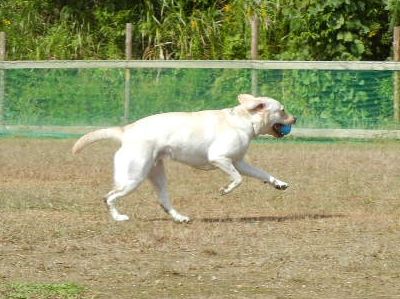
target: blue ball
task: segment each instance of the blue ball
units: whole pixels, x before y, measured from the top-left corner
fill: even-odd
[[[281,125],[280,132],[281,134],[286,135],[290,133],[291,131],[291,125],[283,125],[282,127]]]

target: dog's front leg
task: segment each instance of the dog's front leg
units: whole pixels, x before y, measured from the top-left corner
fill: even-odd
[[[210,159],[211,164],[212,164],[226,173],[230,176],[232,180],[230,184],[225,187],[220,188],[220,194],[223,195],[230,193],[231,191],[240,185],[242,181],[242,177],[238,171],[232,163],[232,160],[228,158],[224,157],[218,157],[214,158]]]
[[[280,190],[284,190],[288,188],[288,184],[274,177],[268,173],[262,170],[252,166],[242,160],[237,162],[236,161],[235,165],[239,172],[244,175],[258,179],[264,182],[264,183],[268,183],[275,187],[276,189]]]

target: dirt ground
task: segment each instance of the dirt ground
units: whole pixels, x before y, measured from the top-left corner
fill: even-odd
[[[96,144],[74,158],[70,152],[74,139],[42,139],[4,138],[0,141],[0,287],[0,298],[9,298],[9,286],[15,283],[74,283],[86,289],[78,298],[384,298],[400,298],[400,143],[382,141],[350,143],[315,143],[281,142],[251,145],[248,160],[292,185],[285,191],[279,191],[250,178],[245,179],[242,186],[229,195],[221,197],[218,193],[219,187],[227,183],[228,178],[219,171],[204,172],[168,161],[169,188],[176,210],[193,218],[192,224],[177,224],[172,222],[159,206],[150,184],[146,183],[119,203],[120,211],[131,216],[129,221],[122,223],[112,222],[101,198],[112,186],[112,156],[117,144],[105,142]]]

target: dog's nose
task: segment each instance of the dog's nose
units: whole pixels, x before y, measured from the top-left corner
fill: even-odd
[[[297,120],[297,117],[293,117],[293,124],[295,124]]]

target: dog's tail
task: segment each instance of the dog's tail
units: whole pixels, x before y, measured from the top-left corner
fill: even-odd
[[[113,127],[111,128],[101,129],[94,131],[88,133],[81,137],[74,145],[72,149],[72,153],[74,154],[78,154],[82,149],[88,145],[100,140],[109,139],[113,139],[119,141],[121,141],[123,132],[123,128],[119,127]]]

